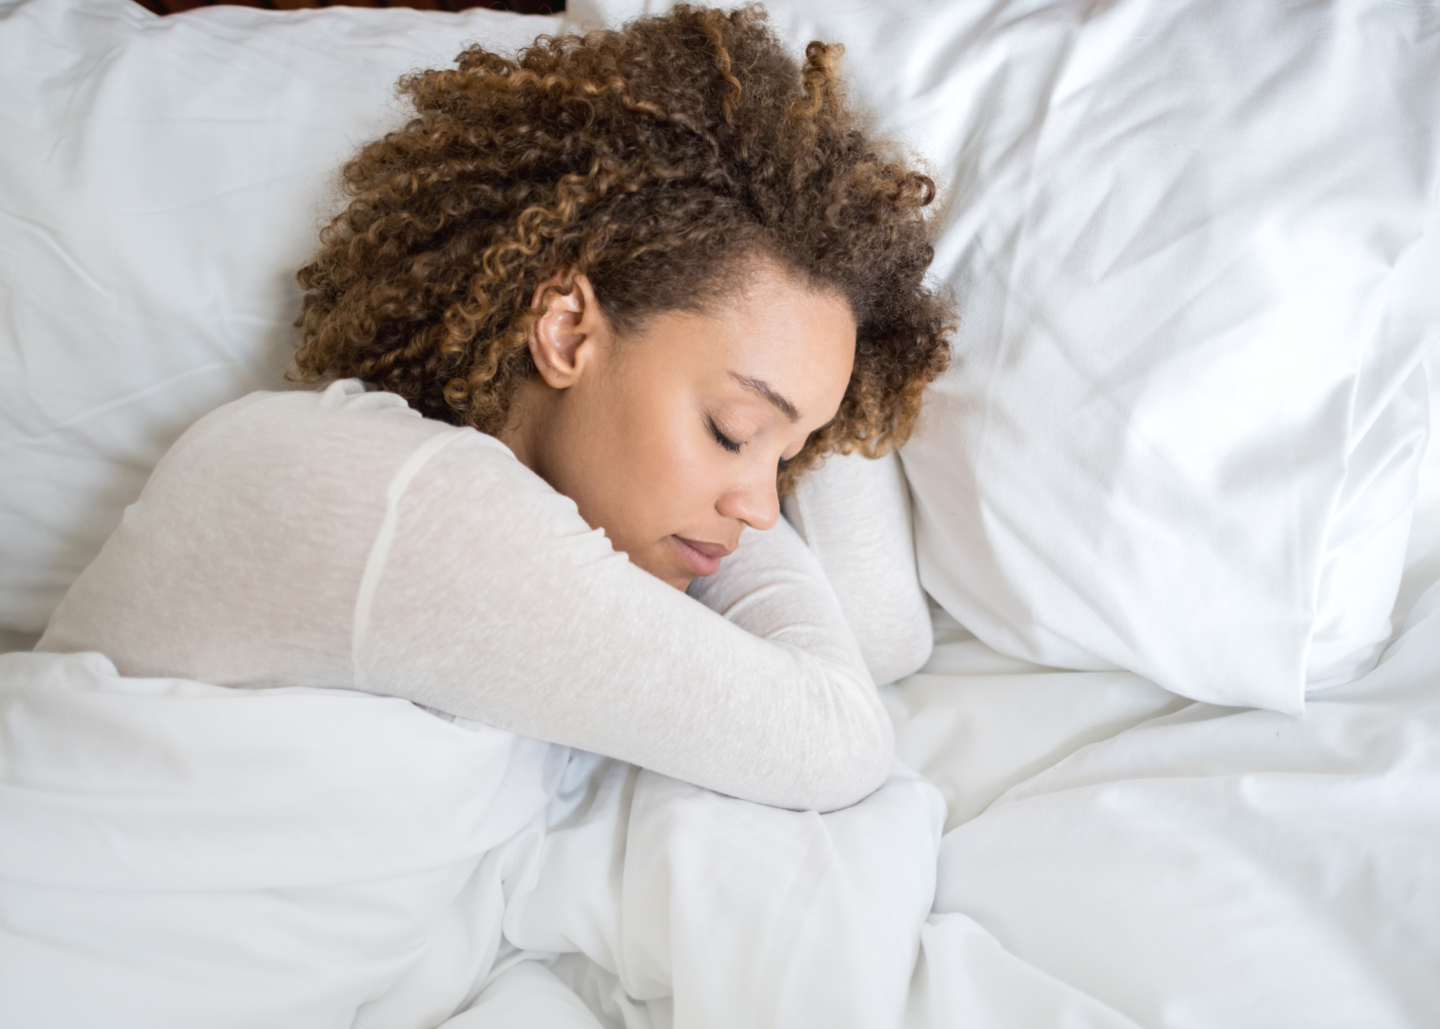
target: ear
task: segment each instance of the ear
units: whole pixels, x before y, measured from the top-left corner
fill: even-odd
[[[557,274],[536,287],[532,300],[532,308],[541,312],[530,328],[528,343],[535,364],[546,384],[557,390],[574,385],[594,358],[609,330],[591,285],[584,275],[574,274],[570,293],[561,293],[562,276]]]

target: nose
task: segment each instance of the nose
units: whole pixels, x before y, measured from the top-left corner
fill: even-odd
[[[723,517],[738,519],[751,527],[762,531],[773,527],[778,520],[780,507],[775,477],[771,474],[724,493],[717,502],[716,509]]]

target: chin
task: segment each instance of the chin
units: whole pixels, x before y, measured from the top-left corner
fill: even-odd
[[[687,590],[695,577],[694,573],[687,569],[677,569],[673,561],[654,563],[640,559],[634,554],[628,554],[632,564],[670,586],[683,592]]]
[[[688,573],[680,573],[682,574],[657,575],[663,582],[683,592],[687,591],[689,587],[696,577]]]

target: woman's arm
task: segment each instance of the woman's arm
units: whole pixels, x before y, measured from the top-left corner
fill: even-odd
[[[891,763],[892,729],[833,595],[813,557],[788,527],[745,535],[724,576],[698,590],[733,622],[632,565],[576,509],[492,438],[419,418],[392,394],[363,393],[358,383],[339,382],[323,392],[249,397],[202,420],[167,454],[122,524],[61,604],[37,649],[104,651],[125,675],[187,678],[229,686],[330,686],[394,696],[524,734],[606,754],[735,796],[787,807],[828,809],[851,804],[881,784]]]
[[[396,695],[517,732],[617,757],[730,795],[780,806],[827,810],[852,804],[879,786],[887,774],[893,749],[892,729],[824,574],[798,537],[783,523],[766,533],[746,532],[722,575],[694,587],[701,604],[636,568],[581,519],[573,506],[512,458],[486,450],[494,442],[475,436],[445,447],[428,460],[397,503],[396,529],[374,583],[373,598],[357,623],[354,658],[357,688]]]
[[[857,639],[869,671],[877,683],[891,683],[918,670],[928,660],[932,646],[932,629],[926,597],[918,581],[908,489],[898,458],[893,453],[874,460],[857,455],[831,455],[821,467],[803,477],[784,505],[785,514],[812,549],[834,588],[840,606]]]

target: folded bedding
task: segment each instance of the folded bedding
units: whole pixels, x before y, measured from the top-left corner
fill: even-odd
[[[401,1024],[435,1024],[463,1001],[471,985],[452,970],[492,963],[499,947],[504,849],[522,847],[564,768],[564,750],[479,725],[453,725],[403,701],[355,693],[291,688],[249,692],[177,680],[121,678],[101,655],[2,655],[4,778],[0,793],[0,1025],[268,1025],[343,1026],[371,1021],[364,1007],[377,999],[407,1012]]]
[[[1008,952],[1142,1025],[1286,1026],[1424,1026],[1440,1014],[1440,881],[1434,857],[1440,853],[1440,586],[1426,593],[1375,671],[1357,682],[1312,699],[1302,719],[1194,704],[1083,748],[1010,790],[978,817],[948,833],[942,846],[933,925],[952,911],[985,926]]]
[[[516,960],[584,956],[657,1024],[702,1026],[893,1023],[903,1010],[918,928],[930,909],[943,804],[932,785],[902,768],[862,804],[831,814],[795,812],[735,800],[624,764],[460,720],[453,723],[400,700],[325,688],[232,689],[178,680],[125,678],[101,655],[0,655],[0,733],[5,753],[0,801],[0,1024],[72,1026],[433,1026],[465,1007]]]
[[[578,996],[601,1026],[1031,1026],[1424,1026],[1440,1008],[1433,971],[1440,954],[1440,591],[1436,584],[1372,673],[1313,702],[1302,718],[1194,704],[1148,717],[1125,673],[1063,673],[1018,669],[944,673],[945,662],[982,660],[942,643],[929,670],[890,689],[897,707],[947,680],[954,697],[929,700],[929,731],[957,744],[1009,724],[1062,676],[1071,695],[1072,735],[1039,760],[1024,746],[974,763],[963,778],[1020,781],[942,838],[943,790],[964,798],[967,786],[930,765],[938,786],[900,766],[881,790],[854,807],[824,815],[775,809],[727,798],[632,766],[428,713],[401,701],[330,689],[237,690],[180,681],[120,678],[99,654],[0,656],[0,725],[6,753],[0,811],[0,1023],[21,1025],[315,1025],[416,1026],[489,1024],[463,1012],[520,961],[543,963],[489,996],[564,1007]],[[902,752],[921,753],[915,727],[900,726]]]

